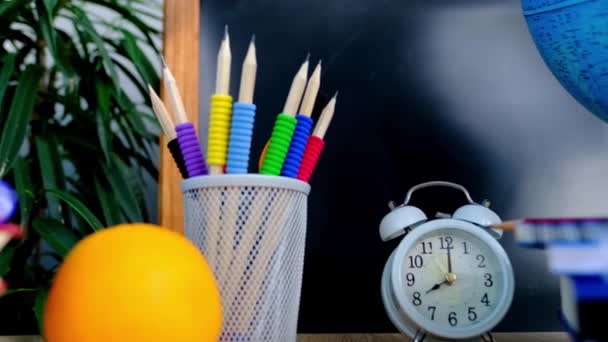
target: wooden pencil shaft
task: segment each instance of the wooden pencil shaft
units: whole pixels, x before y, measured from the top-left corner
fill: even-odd
[[[518,220],[510,220],[512,221],[507,221],[491,225],[492,228],[495,228],[510,231],[514,231],[516,228],[517,224],[518,224],[522,221]]]
[[[319,138],[323,139],[325,135],[333,117],[335,110],[337,93],[329,102],[324,109],[314,129],[312,134],[319,137]]]
[[[269,266],[273,256],[280,246],[281,241],[288,229],[284,226],[292,213],[293,205],[286,209],[280,211],[275,207],[278,203],[282,203],[285,199],[277,198],[276,194],[266,193],[262,198],[255,201],[255,205],[253,211],[255,217],[252,225],[246,228],[259,232],[253,238],[248,240],[243,244],[239,254],[240,257],[234,266],[240,268],[236,274],[242,275],[249,263],[249,258],[250,252],[255,244],[259,243],[258,253],[252,261],[250,266],[256,271],[261,269],[268,273],[272,271],[266,268]],[[247,284],[249,288],[253,289],[252,294],[259,295],[266,278],[272,279],[266,275],[253,278]],[[250,316],[244,320],[249,323],[254,317]],[[273,279],[274,283],[280,280]],[[250,310],[250,315],[254,312]],[[255,238],[260,237],[259,241]],[[266,210],[262,210],[265,206]]]
[[[223,168],[222,166],[214,165],[209,165],[209,173],[212,175],[219,175],[223,174]]]
[[[240,86],[239,97],[238,101],[242,103],[253,103],[253,99],[255,87],[257,68],[257,64],[255,44],[252,38],[242,67],[241,78]]]
[[[321,78],[321,62],[319,62],[316,67],[308,81],[300,109],[298,112],[299,114],[304,115],[310,117],[319,91]]]
[[[229,94],[230,79],[231,59],[231,54],[229,37],[227,31],[218,51],[217,62],[216,85],[216,94]]]
[[[302,97],[306,84],[307,79],[308,67],[309,62],[307,57],[307,59],[302,65],[296,74],[292,82],[289,93],[284,106],[283,113],[288,115],[295,116],[296,112],[301,101]]]
[[[264,219],[263,210],[264,206],[268,203],[269,192],[261,192],[262,190],[258,189],[253,191],[248,213],[242,213],[248,217],[242,221],[239,229],[244,232],[239,243],[235,254],[233,254],[233,265],[231,271],[239,283],[246,278],[245,273],[246,273],[250,262],[249,259],[252,255],[253,247],[256,243],[256,237]],[[229,297],[233,302],[229,310],[238,307],[240,298],[238,298],[233,294]],[[262,252],[260,249],[258,253]]]
[[[172,141],[176,138],[176,134],[174,125],[161,99],[152,88],[148,85],[149,89],[150,99],[152,104],[153,110],[158,120],[162,130],[164,134],[168,141]]]
[[[188,122],[188,120],[182,99],[178,88],[177,83],[173,76],[168,67],[165,67],[163,71],[164,79],[165,86],[167,90],[177,123],[180,124]]]

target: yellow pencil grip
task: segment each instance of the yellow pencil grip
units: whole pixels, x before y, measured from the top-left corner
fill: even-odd
[[[207,150],[208,165],[222,166],[226,164],[228,144],[229,137],[233,98],[229,95],[219,94],[215,94],[211,96],[209,120],[208,139],[208,152]]]

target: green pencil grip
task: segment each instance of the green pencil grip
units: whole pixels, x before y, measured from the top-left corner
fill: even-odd
[[[283,164],[287,154],[294,130],[297,122],[296,118],[286,114],[282,113],[278,115],[273,128],[268,147],[262,165],[260,172],[261,174],[272,175],[280,175]]]

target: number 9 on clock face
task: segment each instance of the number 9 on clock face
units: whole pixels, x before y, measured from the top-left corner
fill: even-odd
[[[511,303],[514,285],[512,269],[506,253],[493,237],[482,229],[467,222],[447,219],[431,221],[415,229],[404,238],[393,257],[391,279],[393,294],[401,311],[420,328],[433,335],[445,338],[462,339],[480,335],[490,330],[504,317]]]

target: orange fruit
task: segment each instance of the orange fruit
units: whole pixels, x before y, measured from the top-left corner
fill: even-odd
[[[65,258],[56,275],[48,296],[44,311],[43,332],[46,342],[127,342],[168,341],[172,342],[217,341],[221,324],[221,307],[219,294],[214,277],[204,257],[191,242],[178,233],[152,225],[144,224],[128,224],[101,230],[80,241]]]

